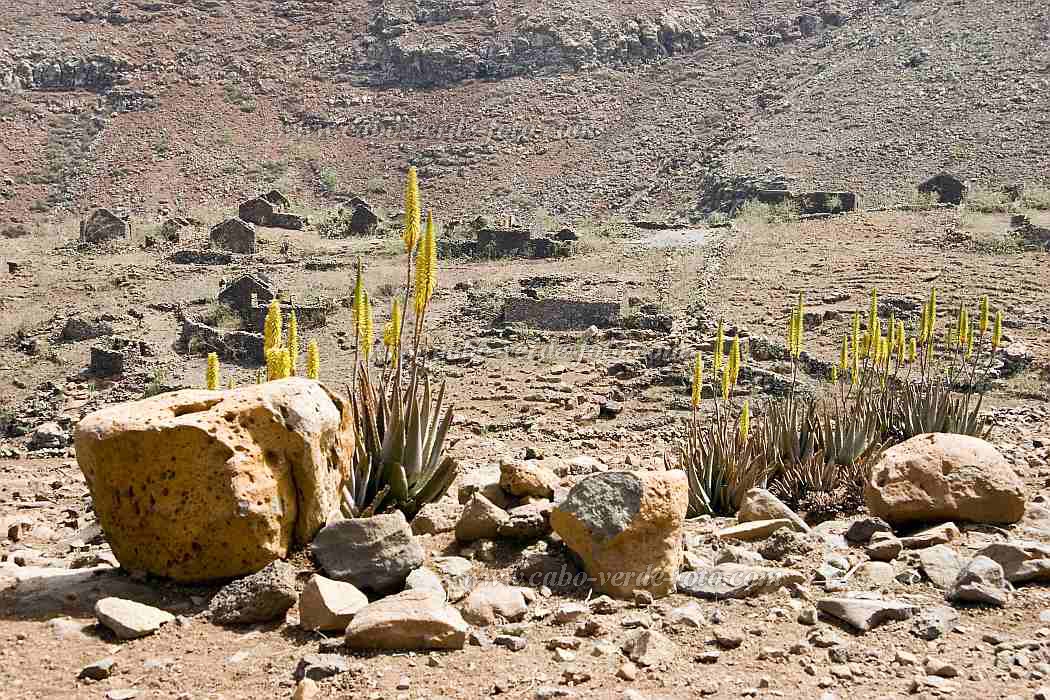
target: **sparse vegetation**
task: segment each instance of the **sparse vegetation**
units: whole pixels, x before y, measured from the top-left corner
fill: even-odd
[[[789,323],[788,348],[792,369],[792,384],[787,398],[767,404],[764,415],[752,426],[749,398],[740,407],[730,398],[740,370],[739,339],[734,339],[728,361],[721,356],[726,342],[720,322],[711,365],[717,380],[720,376],[721,392],[715,387],[714,418],[707,420],[698,411],[703,391],[703,360],[698,354],[693,365],[692,415],[674,460],[689,474],[693,515],[734,513],[747,489],[766,484],[794,508],[811,496],[816,504],[860,507],[862,480],[869,465],[884,447],[927,432],[942,432],[987,437],[990,428],[980,413],[993,360],[1002,342],[1002,312],[993,317],[987,297],[982,298],[975,320],[964,307],[942,334],[937,327],[937,298],[934,290],[924,308],[921,325],[909,335],[902,320],[879,318],[877,293],[873,291],[866,332],[862,336],[860,315],[855,313],[851,333],[843,337],[839,361],[833,366],[831,381],[823,395],[800,394],[797,379],[800,371],[804,310],[801,298]]]
[[[916,189],[911,192],[909,197],[905,203],[908,208],[921,211],[933,209],[940,206],[938,195],[934,192],[922,192]]]
[[[339,190],[339,181],[337,173],[330,169],[323,169],[319,176],[319,181],[324,192],[330,194]]]
[[[977,212],[986,213],[1004,213],[1010,210],[1011,205],[1006,199],[1002,191],[975,186],[967,194],[963,203],[966,209]]]
[[[1038,186],[1025,187],[1020,201],[1023,208],[1037,210],[1050,210],[1050,187]]]
[[[753,225],[768,224],[779,224],[797,222],[800,216],[799,210],[796,204],[791,202],[785,202],[772,204],[750,199],[742,205],[736,214],[736,218]]]

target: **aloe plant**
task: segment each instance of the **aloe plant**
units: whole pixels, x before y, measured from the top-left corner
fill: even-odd
[[[358,373],[358,391],[351,393],[350,409],[357,433],[354,465],[343,487],[342,512],[348,517],[358,517],[398,509],[410,520],[424,504],[440,499],[447,491],[458,473],[458,464],[450,456],[443,456],[444,443],[453,418],[453,407],[444,407],[444,384],[433,394],[429,377],[417,366],[406,386],[402,386],[400,371],[393,372],[381,379],[378,386],[374,386],[367,370]]]
[[[727,420],[717,420],[715,425],[702,425],[696,417],[688,423],[686,437],[678,446],[677,465],[686,472],[689,486],[689,515],[693,517],[705,515],[731,515],[737,511],[745,493],[752,488],[765,485],[767,474],[760,447],[754,437],[745,437]]]
[[[901,388],[890,428],[897,439],[904,440],[925,433],[952,433],[987,438],[991,429],[987,421],[979,415],[983,400],[983,394],[978,394],[976,400],[971,402],[969,395],[959,394],[941,382],[931,382],[923,385],[908,385]]]

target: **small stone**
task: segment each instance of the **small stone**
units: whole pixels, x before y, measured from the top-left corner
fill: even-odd
[[[256,573],[232,582],[221,589],[210,601],[209,612],[214,623],[234,625],[262,623],[284,618],[285,614],[296,603],[296,570],[292,565],[277,559]]]
[[[619,668],[616,675],[620,678],[627,681],[635,681],[638,675],[638,667],[632,661],[625,661]]]
[[[964,567],[946,594],[947,599],[953,602],[985,604],[1000,607],[1004,607],[1010,598],[1002,566],[987,557],[977,556]]]
[[[901,538],[902,545],[907,549],[922,549],[942,544],[946,544],[960,537],[961,534],[957,526],[953,523],[949,522],[920,532],[914,535]]]
[[[571,602],[562,605],[555,611],[553,619],[556,624],[567,624],[572,623],[590,614],[590,608],[583,603]]]
[[[938,676],[944,678],[953,678],[958,676],[958,670],[950,664],[933,656],[928,656],[924,659],[923,668],[927,675],[934,676]]]
[[[78,678],[100,681],[110,677],[116,668],[116,660],[112,657],[107,657],[91,663],[83,667],[78,675]]]
[[[350,671],[350,664],[348,658],[339,654],[310,654],[301,658],[296,668],[294,676],[295,680],[308,679],[318,681]]]
[[[298,683],[292,697],[292,700],[315,700],[319,695],[319,687],[315,681],[306,677]]]
[[[699,604],[691,601],[685,605],[675,608],[668,613],[666,620],[666,624],[671,627],[686,627],[699,628],[705,625],[703,610]]]
[[[867,631],[886,621],[908,619],[918,612],[917,608],[911,604],[893,600],[884,600],[865,598],[826,598],[818,601],[817,606],[822,613],[832,616],[849,624],[859,631]]]
[[[887,562],[892,561],[898,557],[903,549],[903,543],[891,533],[881,532],[877,532],[871,538],[865,550],[871,560],[882,562]]]
[[[695,658],[699,663],[706,664],[712,664],[717,663],[721,656],[721,652],[715,651],[708,651],[700,654]]]
[[[748,542],[763,540],[767,538],[779,529],[786,527],[795,528],[794,522],[789,519],[777,519],[746,522],[716,531],[715,536],[722,539],[731,539]]]
[[[926,641],[933,641],[946,635],[956,628],[960,618],[958,612],[947,606],[937,606],[922,610],[914,620],[912,626],[912,634]]]
[[[716,629],[714,638],[717,645],[721,648],[727,650],[735,649],[741,646],[744,640],[744,636],[740,632],[720,629]]]
[[[147,636],[157,631],[163,625],[175,620],[172,614],[147,605],[124,599],[110,597],[101,599],[95,604],[95,613],[100,623],[112,631],[119,639],[128,640]]]
[[[408,690],[411,685],[410,678],[404,675],[400,677],[400,678],[396,687],[397,690]]]
[[[499,621],[517,622],[523,619],[527,611],[527,602],[520,588],[497,583],[485,583],[476,587],[462,604],[461,611],[464,619],[472,624],[483,626],[492,625]]]
[[[946,590],[953,584],[962,568],[963,563],[953,549],[946,545],[937,545],[922,550],[918,553],[922,571],[933,584],[942,590]]]
[[[914,654],[901,650],[897,650],[895,656],[895,662],[903,666],[913,666],[918,664],[918,659]]]
[[[892,535],[892,527],[882,519],[877,517],[866,517],[853,522],[845,533],[846,540],[856,544],[867,544],[876,533],[886,533]]]
[[[516,652],[525,649],[527,645],[527,640],[523,637],[508,635],[497,635],[494,640],[494,644],[497,646],[501,646]]]
[[[677,648],[674,642],[659,632],[651,630],[642,630],[629,637],[623,644],[624,653],[634,662],[641,666],[653,666],[673,660],[677,652]]]
[[[314,574],[305,586],[299,600],[301,628],[308,630],[333,631],[344,631],[355,614],[369,603],[367,596],[350,583],[337,581]]]
[[[555,657],[562,662],[570,662],[576,660],[576,652],[568,649],[560,648],[555,648]]]

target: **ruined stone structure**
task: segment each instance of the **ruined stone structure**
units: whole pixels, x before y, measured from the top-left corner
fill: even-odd
[[[601,328],[620,325],[624,312],[624,305],[622,301],[606,300],[583,300],[567,298],[545,298],[537,299],[526,296],[507,298],[504,308],[504,322],[509,323],[519,323],[534,328],[563,331],[572,330],[583,330],[593,326]]]
[[[235,253],[252,254],[256,252],[256,231],[253,225],[239,218],[235,217],[219,224],[212,228],[210,232],[210,240],[215,247]]]
[[[86,219],[80,222],[80,241],[84,243],[102,243],[113,240],[127,238],[130,233],[130,224],[127,220],[104,208],[98,208]]]

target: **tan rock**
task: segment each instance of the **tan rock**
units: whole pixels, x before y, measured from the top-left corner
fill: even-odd
[[[356,613],[369,604],[367,596],[350,583],[332,580],[319,575],[314,575],[303,588],[299,601],[301,627],[307,630],[332,631],[344,631]]]
[[[444,602],[441,596],[429,591],[411,590],[378,600],[358,612],[345,631],[348,648],[356,650],[395,650],[462,649],[465,643],[468,626],[458,611]]]
[[[795,529],[793,522],[788,519],[777,519],[775,520],[761,520],[742,523],[716,531],[715,535],[720,538],[752,542],[766,539],[775,532],[783,528]]]
[[[947,520],[987,523],[1014,523],[1023,517],[1025,508],[1024,485],[1010,465],[994,446],[978,438],[952,434],[926,434],[917,436],[887,450],[872,469],[870,478],[865,483],[865,500],[871,513],[893,524]]]
[[[506,511],[494,504],[482,494],[478,493],[473,496],[461,513],[455,528],[455,538],[461,542],[471,542],[481,539],[492,539],[498,536],[501,529],[509,525],[510,517]]]
[[[801,532],[808,532],[812,529],[790,508],[770,492],[762,488],[752,488],[744,496],[737,514],[737,518],[739,523],[768,520],[788,519],[793,523],[793,527]]]
[[[512,495],[518,497],[529,496],[548,499],[553,498],[555,488],[559,482],[558,476],[553,472],[539,465],[533,461],[503,461],[500,466],[500,485],[503,490]]]
[[[500,621],[516,622],[524,618],[527,611],[527,604],[521,588],[495,583],[485,583],[476,587],[461,605],[461,613],[467,622],[480,626],[488,626]]]
[[[686,474],[679,470],[652,472],[605,472],[586,477],[572,489],[565,500],[552,511],[550,518],[553,529],[581,559],[588,574],[594,577],[595,590],[619,597],[632,598],[635,590],[644,590],[655,596],[667,595],[674,588],[674,578],[682,559],[682,528],[688,504],[688,489]]]
[[[314,700],[319,697],[320,690],[318,685],[313,679],[305,678],[297,684],[291,700]]]
[[[76,430],[76,451],[101,525],[117,559],[127,569],[144,571],[186,582],[235,577],[255,572],[274,560],[285,556],[292,542],[308,543],[337,507],[339,484],[353,452],[353,432],[341,400],[316,382],[298,377],[225,391],[183,390],[104,409],[83,418]]]

